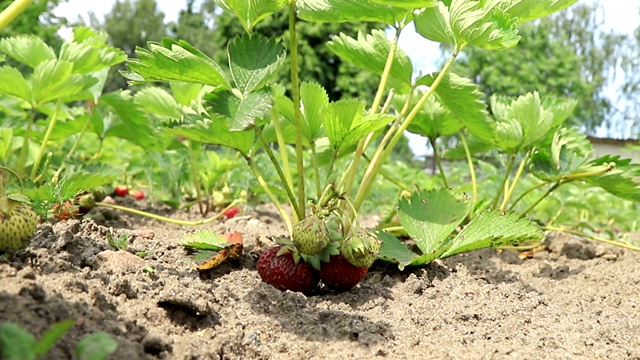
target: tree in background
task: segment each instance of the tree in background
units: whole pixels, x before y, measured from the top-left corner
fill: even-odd
[[[167,36],[167,28],[164,22],[164,14],[159,10],[155,0],[117,0],[110,13],[106,14],[104,24],[100,24],[93,15],[91,18],[91,25],[95,28],[105,31],[109,36],[109,40],[112,45],[123,50],[130,57],[135,57],[135,51],[136,47],[146,47],[147,41],[160,41],[162,37]],[[119,74],[119,70],[125,70],[125,65],[121,64],[112,68],[105,86],[105,91],[112,91],[121,88],[126,88],[127,84],[126,79]]]
[[[634,30],[633,35],[626,44],[624,53],[622,57],[622,67],[625,76],[622,88],[621,98],[623,105],[624,120],[633,124],[632,129],[635,133],[636,139],[640,130],[640,71],[637,69],[640,69],[640,26]]]
[[[518,96],[531,91],[538,91],[542,96],[547,95],[567,97],[579,100],[574,116],[574,122],[589,132],[601,125],[610,128],[616,109],[604,93],[619,62],[619,52],[626,36],[610,31],[603,31],[603,9],[598,3],[579,3],[565,11],[520,28],[522,39],[516,47],[500,51],[493,51],[469,47],[465,49],[461,61],[455,65],[454,72],[470,78],[479,85],[487,97],[493,94],[512,96]]]

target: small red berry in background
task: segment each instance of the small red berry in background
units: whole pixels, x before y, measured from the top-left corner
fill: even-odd
[[[236,216],[239,212],[240,211],[238,207],[232,207],[225,212],[224,215],[227,219],[230,219]]]
[[[129,190],[127,186],[126,185],[118,184],[114,189],[114,195],[116,196],[123,197],[129,194]]]
[[[132,196],[137,200],[141,200],[145,198],[145,193],[141,190],[132,190],[129,192],[131,196]]]

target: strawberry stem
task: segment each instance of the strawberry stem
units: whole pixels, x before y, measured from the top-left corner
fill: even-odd
[[[0,31],[4,30],[8,25],[28,7],[32,2],[32,0],[14,0],[5,10],[0,13]]]
[[[150,218],[160,221],[179,225],[192,226],[204,225],[205,224],[210,223],[224,216],[224,213],[233,207],[239,204],[241,201],[236,199],[229,205],[214,216],[210,218],[205,219],[196,221],[191,221],[175,219],[162,216],[118,205],[100,202],[97,202],[96,205],[97,206],[115,209]]]

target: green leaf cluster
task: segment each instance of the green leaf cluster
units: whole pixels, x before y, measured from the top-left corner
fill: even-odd
[[[414,194],[409,198],[401,199],[398,204],[400,220],[404,228],[414,241],[421,254],[415,253],[407,248],[402,242],[390,234],[381,232],[377,233],[383,242],[381,253],[381,258],[397,263],[401,269],[407,266],[419,266],[424,265],[438,258],[442,258],[465,252],[483,248],[507,246],[527,242],[536,242],[541,240],[544,236],[538,228],[528,220],[522,219],[513,214],[505,214],[495,210],[483,212],[465,225],[463,229],[456,233],[457,228],[461,225],[472,209],[472,203],[466,195],[457,194],[445,189],[425,190]]]

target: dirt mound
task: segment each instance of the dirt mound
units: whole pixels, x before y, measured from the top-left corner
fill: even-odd
[[[482,250],[437,261],[424,268],[401,270],[390,264],[376,264],[358,288],[340,295],[321,288],[309,297],[296,293],[283,293],[261,282],[255,270],[256,251],[269,235],[284,234],[284,228],[272,212],[260,211],[209,227],[219,232],[240,231],[245,239],[245,253],[241,259],[204,273],[198,273],[185,250],[176,241],[190,229],[129,216],[100,224],[88,219],[41,225],[30,247],[10,260],[0,260],[0,322],[12,321],[39,336],[53,323],[70,318],[79,320],[48,356],[51,360],[71,358],[75,344],[84,336],[99,331],[107,332],[120,344],[112,359],[405,359],[428,358],[437,359],[567,359],[640,359],[640,320],[638,286],[640,282],[640,254],[562,236],[553,237],[548,248],[523,261],[513,253]],[[114,235],[127,234],[131,237],[127,251],[112,251],[106,238],[112,226]],[[134,255],[137,251],[149,254],[143,259]]]

